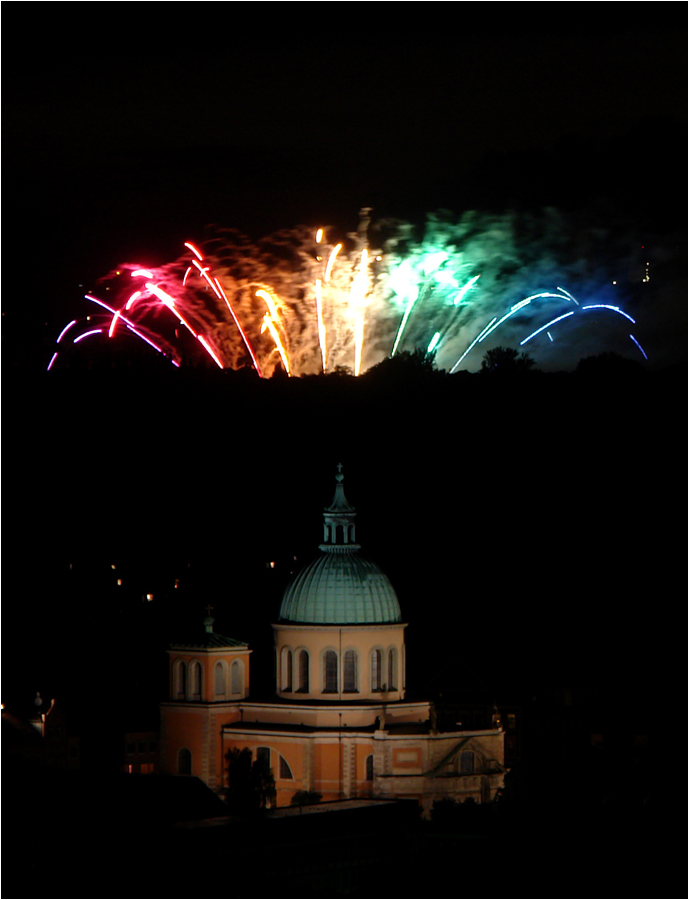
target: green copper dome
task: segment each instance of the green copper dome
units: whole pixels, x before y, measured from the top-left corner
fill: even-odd
[[[324,512],[324,542],[320,546],[321,554],[298,573],[287,587],[283,596],[279,618],[281,622],[312,624],[365,624],[402,622],[401,613],[396,594],[389,580],[378,567],[359,553],[360,547],[355,541],[355,510],[348,503],[344,495],[340,465],[335,495],[332,504]]]

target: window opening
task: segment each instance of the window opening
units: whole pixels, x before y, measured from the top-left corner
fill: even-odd
[[[357,692],[357,654],[355,650],[346,650],[344,658],[344,692]]]
[[[231,666],[231,688],[232,694],[237,694],[242,692],[241,666],[239,660],[234,660]]]
[[[382,655],[380,650],[373,650],[371,658],[372,676],[372,691],[381,691],[381,677]]]
[[[337,670],[338,666],[337,654],[332,650],[327,650],[324,655],[324,692],[333,693],[337,693],[338,689],[338,674]]]
[[[302,650],[299,655],[299,692],[308,692],[309,688],[309,656],[307,650]]]
[[[292,779],[293,777],[291,770],[287,762],[281,754],[279,760],[279,777],[282,779]]]

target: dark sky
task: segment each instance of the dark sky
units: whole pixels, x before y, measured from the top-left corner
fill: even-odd
[[[682,248],[673,274],[673,299],[656,320],[656,346],[673,339],[672,359],[686,359],[686,5],[677,3],[457,4],[442,3],[230,4],[23,4],[5,4],[5,38],[23,49],[5,68],[4,116],[5,258],[4,348],[7,356],[43,373],[58,332],[73,314],[84,314],[83,287],[126,260],[159,265],[178,257],[183,241],[196,239],[210,222],[241,229],[256,237],[283,226],[332,224],[345,234],[356,226],[359,207],[417,220],[435,209],[578,208],[618,211],[662,248]],[[122,511],[113,464],[127,460],[128,490],[135,493],[155,469],[156,452],[177,463],[175,424],[193,448],[197,480],[237,526],[232,491],[240,479],[253,486],[241,463],[250,439],[238,420],[224,410],[201,426],[187,410],[154,421],[154,436],[118,431],[125,398],[114,393],[113,406],[102,413],[100,438],[89,431],[89,407],[70,397],[70,420],[81,422],[78,442],[61,420],[64,403],[54,402],[54,427],[32,431],[9,412],[12,453],[35,501],[24,506],[15,540],[28,555],[37,536],[48,546],[57,531],[67,542],[66,511],[97,539],[110,505]],[[603,459],[593,436],[573,458],[569,440],[554,443],[549,457],[557,462]],[[173,511],[183,497],[193,519],[195,495],[176,480],[155,486]],[[297,477],[310,480],[317,515],[330,490],[302,458]],[[361,470],[385,482],[385,460],[370,461],[369,446],[360,447]],[[443,496],[453,472],[429,475],[431,495]],[[461,462],[469,469],[483,438],[473,436]],[[142,534],[148,523],[137,492],[132,514]],[[516,506],[526,502],[516,483],[506,477]],[[655,476],[647,467],[645,484],[655,500]],[[271,463],[280,461],[280,447],[263,449]],[[56,460],[70,459],[69,480]],[[632,438],[646,430],[629,419]],[[557,468],[548,487],[566,480]],[[548,456],[535,443],[530,458]],[[505,462],[485,475],[494,481]],[[32,406],[18,399],[25,417]]]
[[[279,4],[173,4],[161,17],[161,5],[80,5],[78,23],[66,22],[61,5],[43,5],[40,17],[26,4],[13,4],[6,13],[6,33],[20,33],[30,51],[6,75],[4,109],[6,220],[13,245],[38,263],[40,287],[32,302],[52,311],[80,281],[92,279],[132,256],[160,263],[175,257],[182,242],[214,222],[258,235],[277,228],[326,222],[346,230],[355,227],[359,206],[373,206],[376,215],[420,216],[439,207],[455,209],[521,204],[567,206],[604,196],[655,225],[685,224],[686,9],[679,3],[591,4],[344,4],[322,7]]]

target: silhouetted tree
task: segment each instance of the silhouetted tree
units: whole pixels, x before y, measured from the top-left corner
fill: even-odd
[[[535,363],[531,356],[524,352],[520,353],[515,349],[498,346],[487,351],[482,359],[481,372],[502,375],[517,374],[530,371]]]
[[[579,362],[576,369],[576,374],[589,377],[618,378],[633,377],[646,374],[646,370],[640,362],[624,357],[618,353],[611,351],[606,351],[599,354],[583,358]]]
[[[316,791],[299,790],[294,793],[291,799],[290,806],[301,806],[319,803],[322,799],[322,794]]]
[[[276,796],[274,777],[268,764],[262,759],[252,760],[252,751],[248,748],[233,748],[226,753],[228,781],[227,803],[233,811],[242,814],[248,814],[265,808]]]
[[[420,348],[410,351],[401,351],[370,368],[365,374],[367,377],[396,379],[400,378],[423,377],[438,374],[435,358],[435,353],[428,353]]]

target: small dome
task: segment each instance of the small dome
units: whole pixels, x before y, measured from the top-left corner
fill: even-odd
[[[359,553],[360,546],[355,542],[355,510],[348,503],[344,495],[340,465],[334,500],[324,512],[324,543],[320,545],[321,554],[298,573],[289,584],[283,596],[279,618],[281,622],[312,624],[355,624],[398,623],[402,621],[398,598],[389,580],[376,564],[368,560]]]

